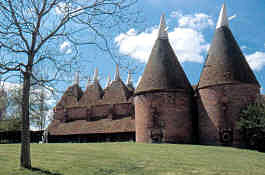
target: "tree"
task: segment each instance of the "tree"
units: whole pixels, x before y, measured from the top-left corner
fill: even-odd
[[[49,83],[58,78],[64,72],[72,71],[72,66],[78,55],[78,46],[85,44],[93,45],[99,48],[103,51],[110,52],[107,39],[106,34],[122,27],[127,27],[124,23],[129,24],[135,19],[130,12],[131,7],[135,2],[135,0],[94,0],[90,1],[78,0],[21,0],[17,1],[11,0],[2,0],[0,3],[0,59],[0,74],[7,76],[5,78],[13,78],[14,81],[18,81],[19,75],[23,81],[22,96],[22,136],[20,163],[21,167],[27,168],[31,168],[30,145],[29,118],[29,110],[30,92],[31,88],[35,83],[47,87]],[[33,68],[40,63],[43,63],[50,68],[49,76],[44,79],[39,79],[34,75]],[[66,41],[72,44],[73,49],[67,51],[62,53],[58,47],[61,43]],[[89,35],[83,35],[89,33]]]
[[[238,123],[238,126],[241,130],[244,136],[246,142],[249,147],[253,149],[257,149],[261,151],[265,151],[265,104],[261,103],[255,103],[249,105],[241,111],[240,115],[240,119]]]
[[[47,125],[51,117],[51,110],[52,106],[48,103],[53,100],[53,97],[51,93],[42,87],[36,86],[35,86],[31,88],[29,109],[30,119],[30,126],[34,128],[38,128],[40,130],[44,130]],[[18,85],[14,85],[13,83],[13,85],[6,88],[6,91],[4,96],[0,97],[0,106],[4,107],[3,113],[5,114],[2,119],[13,121],[20,120],[20,116],[22,115],[21,105],[22,101],[22,88]]]
[[[39,129],[40,130],[44,130],[48,123],[51,119],[52,116],[50,115],[52,106],[49,104],[48,103],[49,100],[52,100],[52,94],[50,93],[42,87],[39,87],[39,89],[32,90],[32,92],[30,98],[30,116],[31,126],[32,126]]]
[[[4,90],[0,87],[0,122],[4,117],[6,109],[6,94]]]

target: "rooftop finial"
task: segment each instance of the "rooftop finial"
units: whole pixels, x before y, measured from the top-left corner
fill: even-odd
[[[105,87],[106,88],[110,86],[111,82],[110,76],[108,76],[107,79]]]
[[[139,84],[142,78],[142,76],[139,76],[136,86],[136,88]]]
[[[127,82],[126,83],[127,85],[131,85],[132,83],[131,76],[131,72],[129,70],[128,75]]]
[[[117,80],[115,81],[120,80],[119,67],[117,63],[116,68],[116,70],[114,80]]]
[[[86,88],[87,87],[90,85],[91,85],[91,81],[90,76],[88,76],[88,80]]]
[[[161,16],[159,29],[158,36],[159,39],[168,39],[168,34],[166,26],[165,17],[164,13],[162,16]]]
[[[75,75],[74,84],[77,84],[78,86],[79,82],[79,72],[76,72]]]
[[[225,2],[222,6],[222,9],[221,9],[219,17],[216,28],[217,29],[223,26],[224,26],[228,27],[229,25],[227,15]]]
[[[96,68],[94,72],[93,81],[96,82],[98,81],[98,69]]]

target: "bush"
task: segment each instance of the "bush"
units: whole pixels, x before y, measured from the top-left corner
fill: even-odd
[[[252,149],[256,149],[260,151],[265,151],[265,105],[261,103],[255,103],[249,105],[241,111],[240,115],[240,119],[238,123],[239,128],[242,132],[244,136],[247,146]]]

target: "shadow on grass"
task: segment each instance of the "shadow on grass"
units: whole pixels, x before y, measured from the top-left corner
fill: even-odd
[[[40,169],[40,168],[33,167],[32,166],[31,171],[36,172],[37,172],[47,175],[63,175],[63,174],[55,172],[51,172],[47,170]]]

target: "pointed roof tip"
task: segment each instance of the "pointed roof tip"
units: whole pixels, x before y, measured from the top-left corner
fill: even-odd
[[[111,83],[111,79],[109,75],[108,74],[106,83],[105,88],[109,87]]]
[[[88,87],[91,83],[90,75],[89,77],[88,75],[88,79],[86,87]]]
[[[75,72],[74,84],[73,82],[74,86],[76,83],[78,85],[80,80],[79,76],[79,72],[77,72],[79,71]]]
[[[138,84],[139,86],[141,79],[142,81],[142,76],[139,76],[138,80],[136,84],[136,87],[138,87]]]
[[[98,70],[99,69],[95,68],[93,79],[94,82],[97,82],[98,80]]]
[[[165,16],[163,13],[160,20],[160,24],[158,34],[158,39],[168,39],[168,35],[167,28],[165,20]]]
[[[198,85],[198,89],[206,88],[206,87],[219,85],[230,84],[236,84],[243,83],[260,85],[256,78],[239,46],[232,33],[228,27],[222,27],[216,30],[210,47],[203,67]],[[222,66],[216,66],[220,64]]]
[[[129,70],[127,79],[126,84],[127,85],[132,85],[132,81],[131,72]]]
[[[114,78],[115,81],[120,80],[119,66],[120,65],[116,64],[116,70]]]
[[[227,14],[225,2],[222,6],[219,16],[218,21],[216,26],[216,30],[217,29],[224,26],[229,27],[229,24]]]

